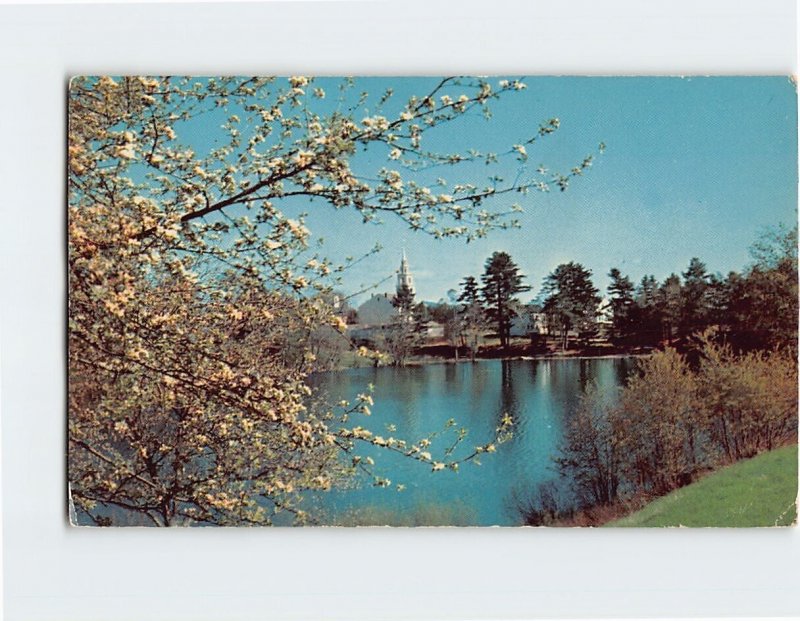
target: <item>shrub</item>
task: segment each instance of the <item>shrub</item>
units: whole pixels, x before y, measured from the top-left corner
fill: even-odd
[[[614,418],[618,413],[603,397],[595,384],[589,384],[585,390],[578,407],[567,427],[565,440],[561,457],[556,459],[560,472],[571,480],[574,493],[581,506],[609,505],[616,500],[618,494],[622,461],[619,438],[614,434]]]
[[[707,456],[701,445],[704,439],[696,396],[696,380],[683,356],[670,347],[640,362],[640,375],[633,377],[622,393],[615,420],[613,434],[624,458],[623,463],[624,474],[632,488],[660,495],[689,482],[696,471],[704,465]]]
[[[702,415],[709,432],[713,448],[730,461],[746,458],[787,443],[797,441],[797,363],[789,354],[780,352],[752,352],[737,357],[729,346],[717,344],[707,334],[702,337],[702,356],[697,378],[699,402],[702,406]]]

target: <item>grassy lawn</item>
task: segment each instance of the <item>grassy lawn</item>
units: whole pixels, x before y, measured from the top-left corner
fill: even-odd
[[[798,449],[796,445],[775,450],[725,468],[689,485],[652,502],[641,510],[626,517],[605,525],[616,527],[685,526],[700,527],[708,526],[723,527],[784,526],[790,525],[796,520],[797,512],[796,502],[798,487]]]

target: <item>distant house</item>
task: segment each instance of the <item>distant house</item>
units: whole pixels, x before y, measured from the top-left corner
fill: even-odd
[[[358,307],[357,311],[358,325],[363,326],[382,326],[390,324],[397,314],[397,310],[393,304],[394,295],[386,293],[373,295],[366,301]]]
[[[596,318],[596,322],[599,336],[607,337],[612,333],[613,323],[613,313],[611,301],[608,297],[604,297],[598,307],[598,313]]]
[[[547,320],[545,313],[526,311],[522,312],[511,320],[510,336],[522,337],[536,334],[541,335],[548,335]]]
[[[426,336],[430,339],[440,339],[444,337],[445,328],[444,324],[432,321],[428,323]]]
[[[366,326],[359,324],[347,325],[346,335],[354,344],[374,344],[378,338],[383,334],[384,330],[383,326]]]

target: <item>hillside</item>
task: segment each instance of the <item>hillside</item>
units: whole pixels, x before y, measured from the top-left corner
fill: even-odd
[[[786,526],[796,522],[797,510],[796,504],[798,485],[798,446],[789,446],[731,465],[700,480],[654,501],[639,511],[628,516],[605,525],[615,527],[689,526],[694,527],[714,526],[721,527]]]

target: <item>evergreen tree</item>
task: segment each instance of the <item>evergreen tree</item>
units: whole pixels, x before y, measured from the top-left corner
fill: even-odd
[[[633,312],[634,338],[639,344],[648,345],[655,345],[661,338],[662,309],[659,303],[659,288],[654,275],[646,275],[641,280],[636,290],[635,299],[635,306]]]
[[[731,310],[731,298],[732,292],[729,287],[729,281],[718,274],[710,275],[706,297],[707,299],[707,314],[706,319],[707,325],[723,329],[728,328],[730,323],[729,317]]]
[[[690,262],[687,271],[683,273],[683,287],[681,293],[681,304],[680,331],[684,337],[696,332],[702,331],[707,325],[708,307],[707,292],[708,294],[709,278],[705,264],[695,256]]]
[[[561,337],[562,349],[566,349],[569,331],[574,329],[580,332],[587,332],[594,328],[598,307],[600,302],[599,291],[593,284],[591,280],[591,271],[574,262],[570,262],[558,266],[553,272],[546,277],[543,287],[543,291],[547,296],[544,306],[544,311],[558,327]]]
[[[513,307],[518,293],[529,291],[531,286],[522,284],[524,276],[519,273],[519,268],[506,252],[494,252],[485,265],[485,271],[481,279],[483,284],[481,293],[486,305],[486,314],[489,320],[495,324],[502,348],[507,348],[509,343],[511,320],[516,314]]]
[[[415,302],[415,298],[413,290],[405,284],[403,284],[398,287],[397,292],[392,301],[392,305],[398,310],[398,314],[406,318],[410,318],[410,314]]]
[[[470,356],[473,362],[486,326],[485,315],[481,299],[479,285],[477,279],[472,276],[467,276],[462,280],[460,292],[457,299],[461,304],[458,315],[458,325],[462,342],[470,350]]]
[[[424,341],[429,325],[431,319],[429,311],[423,302],[419,302],[412,307],[411,312],[411,318],[413,333],[418,340]]]
[[[466,276],[461,283],[462,289],[457,299],[458,302],[462,302],[467,307],[475,305],[480,305],[480,289],[476,278],[472,276]]]
[[[683,292],[681,282],[679,276],[673,273],[665,279],[658,292],[658,305],[660,312],[661,333],[662,339],[671,345],[677,333],[681,321],[683,305]]]
[[[417,330],[417,315],[414,292],[406,285],[402,284],[398,288],[392,303],[397,312],[386,334],[386,345],[396,365],[403,367],[416,346],[421,344],[422,339],[420,334]]]
[[[619,341],[627,341],[634,329],[633,323],[635,316],[634,286],[628,277],[622,275],[619,269],[613,267],[608,274],[612,281],[607,290],[610,297],[610,306],[612,314],[612,339]]]

